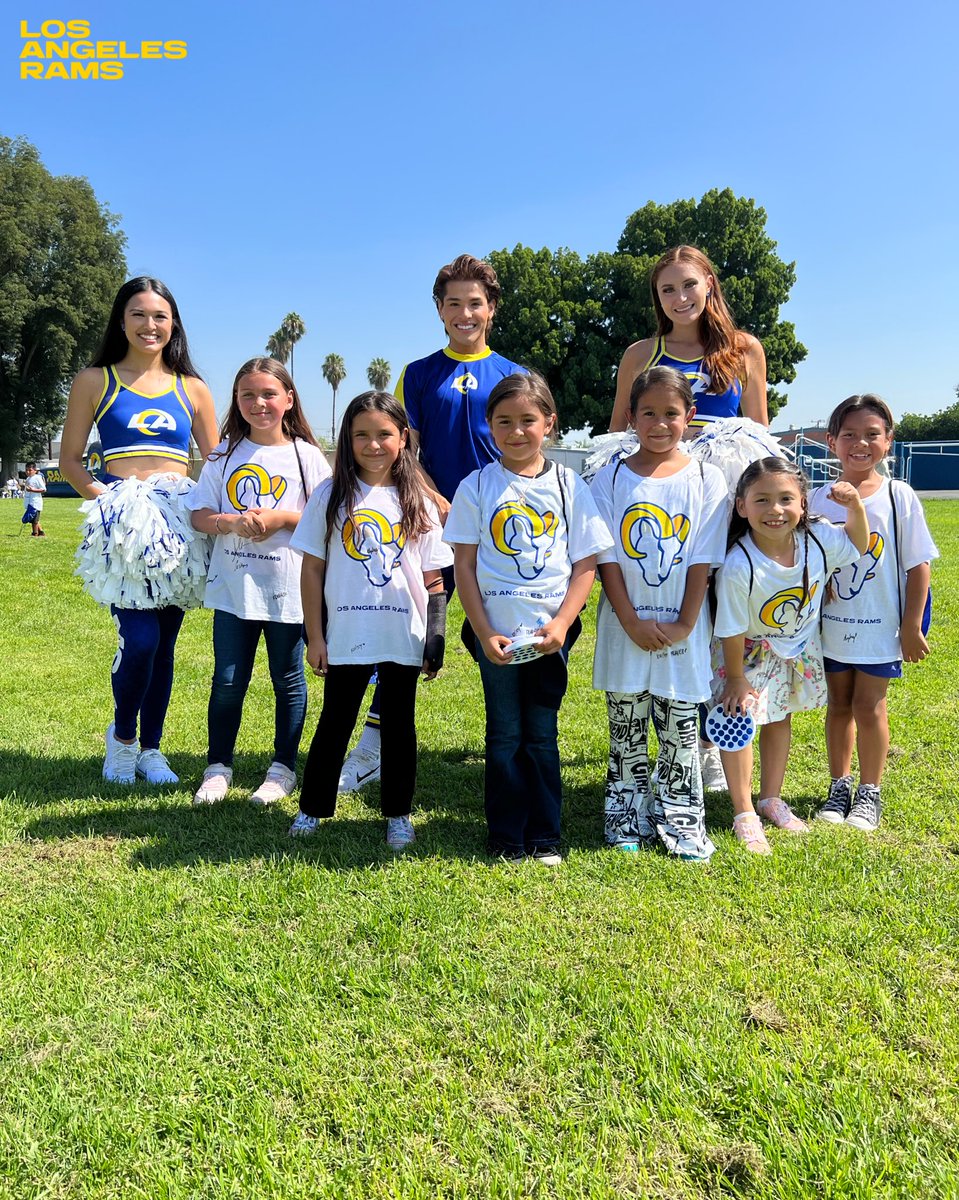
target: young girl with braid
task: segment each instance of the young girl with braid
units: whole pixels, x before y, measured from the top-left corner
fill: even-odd
[[[734,833],[749,852],[770,854],[760,818],[793,834],[808,829],[781,798],[790,743],[792,713],[823,707],[826,699],[819,616],[827,584],[834,571],[856,561],[866,550],[870,536],[866,512],[855,486],[839,480],[830,489],[829,498],[848,513],[844,527],[809,518],[806,478],[800,469],[782,458],[770,457],[751,464],[744,472],[737,487],[725,561],[717,576],[718,605],[714,631],[722,646],[722,660],[714,677],[713,696],[728,714],[749,710],[758,726],[761,767],[760,799],[753,807],[751,789],[753,758],[752,743],[737,751],[720,751],[734,810]]]

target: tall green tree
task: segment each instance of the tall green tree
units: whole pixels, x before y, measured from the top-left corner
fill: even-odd
[[[322,367],[322,374],[331,387],[333,393],[331,431],[331,438],[335,445],[336,437],[336,400],[338,389],[347,374],[343,358],[339,354],[331,353],[325,357]]]
[[[285,364],[290,356],[291,348],[281,328],[267,339],[266,350],[267,354],[282,364]]]
[[[504,287],[492,338],[497,350],[512,359],[543,371],[556,397],[564,428],[588,425],[596,432],[606,430],[615,394],[615,370],[628,344],[655,333],[656,321],[649,286],[650,271],[667,248],[682,243],[696,245],[714,261],[736,323],[759,338],[766,352],[769,408],[771,416],[787,401],[777,385],[791,382],[807,350],[797,339],[793,325],[778,318],[795,280],[795,264],[782,262],[766,229],[766,210],[726,189],[709,191],[699,202],[691,199],[660,205],[651,202],[629,216],[615,252],[599,252],[584,259],[568,249],[534,251],[522,246],[488,255]]]
[[[0,454],[4,479],[14,472],[22,448],[35,453],[62,424],[70,379],[92,357],[104,328],[115,293],[126,276],[125,236],[118,227],[120,219],[99,202],[86,179],[53,175],[43,166],[36,148],[24,140],[0,137]]]
[[[293,353],[295,346],[306,333],[306,326],[299,314],[291,312],[284,318],[279,331],[284,337],[289,347],[290,371],[292,378],[293,374]]]
[[[391,367],[389,362],[381,357],[372,359],[367,369],[367,377],[371,388],[378,391],[387,391],[391,378]]]

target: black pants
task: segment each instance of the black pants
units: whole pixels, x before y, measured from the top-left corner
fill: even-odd
[[[410,814],[415,787],[417,750],[415,723],[416,687],[421,668],[390,662],[373,664],[329,666],[325,682],[323,707],[306,762],[300,794],[300,810],[313,817],[331,817],[335,811],[338,784],[348,745],[364,695],[374,669],[378,672],[381,707],[381,810],[385,817]]]

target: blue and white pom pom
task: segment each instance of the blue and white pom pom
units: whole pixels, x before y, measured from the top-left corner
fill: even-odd
[[[77,571],[88,594],[99,603],[130,609],[153,609],[172,605],[184,608],[201,607],[206,583],[210,538],[194,531],[184,497],[196,485],[189,478],[167,473],[155,475],[144,481],[130,478],[114,482],[93,499],[81,504],[83,540],[76,553]]]
[[[753,462],[765,457],[788,457],[779,441],[767,428],[748,418],[719,418],[710,422],[696,438],[687,444],[689,453],[703,462],[718,467],[726,480],[730,494],[734,493],[740,477],[745,469]]]

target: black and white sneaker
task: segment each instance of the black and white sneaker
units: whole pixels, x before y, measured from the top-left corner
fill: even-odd
[[[873,832],[878,828],[881,816],[881,798],[879,786],[866,784],[859,784],[849,814],[846,818],[846,823],[864,831]]]
[[[559,845],[546,845],[544,846],[537,846],[533,848],[529,856],[533,861],[543,866],[553,867],[561,865],[563,860]]]
[[[837,779],[832,779],[827,799],[816,814],[816,819],[830,823],[839,824],[844,822],[849,814],[852,804],[853,777],[848,775]]]

